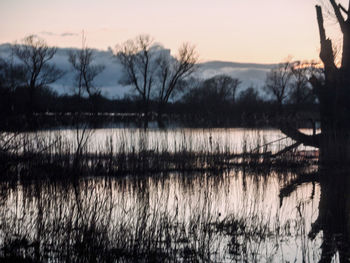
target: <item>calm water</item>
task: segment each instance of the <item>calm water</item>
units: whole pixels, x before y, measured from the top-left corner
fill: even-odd
[[[121,152],[128,152],[144,150],[151,150],[159,152],[173,152],[185,150],[192,152],[216,152],[241,153],[243,149],[250,151],[259,148],[262,150],[264,145],[266,145],[266,149],[274,152],[281,149],[285,146],[294,143],[277,129],[255,129],[237,128],[225,129],[221,128],[217,129],[182,129],[178,128],[165,130],[155,129],[150,129],[146,131],[142,129],[126,128],[111,129],[83,130],[76,130],[72,129],[68,130],[50,131],[35,133],[28,133],[29,138],[37,138],[45,144],[49,144],[58,140],[62,141],[66,147],[75,149],[79,139],[83,137],[86,142],[86,148],[88,152],[104,152],[112,150],[116,153]],[[306,129],[302,131],[308,134],[313,131]],[[299,149],[312,149],[301,146]]]
[[[303,180],[298,173],[272,171],[268,174],[241,169],[218,173],[182,173],[159,174],[150,176],[114,178],[86,178],[70,181],[22,181],[2,182],[0,190],[0,254],[15,255],[50,262],[74,261],[119,262],[144,261],[217,262],[318,262],[348,262],[350,253],[349,245],[350,217],[349,176],[341,176],[329,170],[326,178],[317,173],[317,167],[313,167],[303,173],[309,173],[317,180]],[[256,142],[276,141],[284,136],[275,130],[216,129],[212,130],[170,130],[166,131],[152,130],[146,134],[141,130],[107,129],[94,131],[89,138],[88,149],[93,151],[110,147],[109,143],[115,145],[112,151],[125,150],[130,151],[139,149],[176,151],[182,147],[198,151],[240,151],[243,147],[256,147]],[[60,131],[67,141],[74,140],[74,131]],[[44,132],[45,139],[50,140],[58,136],[57,132]],[[284,146],[278,142],[270,148]],[[241,143],[242,139],[246,140],[246,146]]]
[[[68,256],[67,242],[71,243],[72,247],[76,246],[77,238],[84,242],[93,242],[88,239],[84,241],[84,229],[92,230],[91,237],[111,251],[115,245],[124,242],[133,246],[138,238],[142,242],[149,242],[148,237],[153,241],[167,237],[176,249],[177,259],[186,258],[181,251],[190,248],[194,255],[205,250],[211,260],[219,262],[235,260],[282,262],[301,262],[303,258],[308,262],[316,262],[320,258],[321,236],[312,241],[306,236],[310,232],[311,224],[318,217],[318,205],[320,198],[320,185],[305,184],[298,188],[280,203],[279,192],[285,181],[293,177],[293,174],[272,174],[267,177],[251,174],[245,174],[241,171],[222,174],[188,174],[184,175],[174,174],[138,179],[127,178],[121,179],[82,179],[77,183],[47,182],[12,185],[2,185],[1,209],[0,216],[2,229],[1,242],[19,239],[30,243],[34,240],[41,240],[41,253],[45,254],[49,250],[55,251],[59,261]],[[153,246],[162,248],[162,244],[154,243]],[[102,233],[104,241],[100,240]],[[54,258],[55,254],[48,253]]]

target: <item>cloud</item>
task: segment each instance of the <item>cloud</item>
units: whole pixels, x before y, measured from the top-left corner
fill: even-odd
[[[53,32],[47,31],[43,31],[38,34],[48,36],[54,36],[65,37],[78,36],[79,34],[72,32],[66,32],[58,34]]]
[[[67,37],[74,36],[78,36],[79,34],[71,32],[66,32],[59,35],[62,37]]]

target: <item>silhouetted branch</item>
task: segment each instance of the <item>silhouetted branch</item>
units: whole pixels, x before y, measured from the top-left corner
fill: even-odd
[[[312,240],[316,239],[315,238],[322,229],[321,228],[321,224],[320,222],[321,220],[319,215],[317,219],[316,219],[314,223],[312,223],[310,233],[309,231],[308,237]]]
[[[288,94],[291,87],[291,82],[292,74],[291,69],[293,65],[289,59],[285,62],[280,64],[275,68],[272,69],[267,75],[265,83],[265,87],[264,87],[267,93],[272,95],[280,107],[282,107],[282,105],[287,97]]]
[[[318,180],[318,173],[316,172],[314,173],[306,174],[302,174],[298,175],[296,179],[293,180],[287,185],[280,190],[279,199],[280,197],[280,206],[282,205],[283,199],[289,196],[301,185],[305,183],[307,183],[314,182]]]
[[[34,102],[35,94],[38,88],[43,88],[54,82],[63,76],[64,72],[59,69],[54,65],[50,65],[48,62],[53,58],[57,51],[56,47],[49,47],[44,40],[32,35],[27,37],[23,40],[23,44],[17,44],[13,45],[12,50],[15,56],[22,62],[23,68],[25,75],[24,80],[25,78],[26,85],[29,91],[29,99],[30,103],[29,107],[29,112],[32,116],[35,110],[35,104]]]
[[[153,44],[153,39],[147,35],[141,35],[136,38],[129,40],[117,47],[116,54],[125,72],[125,84],[133,86],[142,99],[144,119],[144,127],[148,128],[148,117],[150,100],[153,89],[154,76],[157,68],[155,63],[157,52],[157,46]]]
[[[321,134],[313,135],[307,135],[299,131],[298,129],[286,124],[285,125],[281,125],[280,130],[286,135],[297,142],[301,143],[306,146],[310,146],[318,148],[320,147]]]
[[[283,154],[288,152],[301,145],[301,142],[297,142],[293,144],[289,146],[288,146],[276,153],[271,156],[274,157],[275,157]]]
[[[321,6],[316,6],[317,17],[319,29],[320,37],[321,48],[320,57],[325,66],[329,68],[333,69],[337,68],[334,62],[334,56],[333,52],[332,43],[330,39],[326,39],[326,35],[324,27],[324,23]]]
[[[76,73],[76,79],[78,87],[78,92],[79,98],[85,90],[90,97],[95,93],[99,92],[95,90],[94,83],[94,79],[104,70],[105,66],[103,65],[94,65],[93,61],[94,57],[93,50],[87,47],[86,43],[86,39],[83,34],[82,41],[82,48],[74,52],[72,50],[69,54],[69,61]]]
[[[338,4],[338,6],[340,9],[341,10],[346,14],[348,14],[348,10],[344,9],[346,8],[344,7],[340,4]]]
[[[333,8],[338,21],[341,29],[342,31],[343,33],[344,31],[345,21],[343,16],[340,11],[341,11],[340,6],[336,4],[335,0],[330,0],[330,2]]]

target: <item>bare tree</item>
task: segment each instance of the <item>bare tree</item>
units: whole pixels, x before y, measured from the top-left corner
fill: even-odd
[[[292,81],[290,89],[289,100],[290,103],[298,105],[308,102],[311,103],[315,102],[315,98],[314,93],[312,89],[312,85],[310,84],[309,79],[312,75],[316,75],[317,73],[321,74],[321,69],[316,67],[317,63],[312,61],[311,62],[303,61],[304,62],[298,61],[293,62],[291,67]]]
[[[75,77],[77,84],[77,93],[80,98],[86,91],[89,97],[99,92],[94,83],[95,78],[105,69],[105,65],[100,65],[94,64],[94,54],[93,50],[87,47],[86,43],[86,39],[83,33],[82,40],[82,46],[80,50],[74,51],[69,51],[69,61],[73,68],[76,73]]]
[[[155,79],[157,52],[154,51],[158,48],[154,45],[152,37],[146,35],[141,35],[133,39],[129,40],[119,46],[117,46],[116,55],[124,69],[125,73],[125,78],[123,84],[132,86],[141,98],[143,106],[144,122],[144,128],[148,127],[150,101],[152,89]]]
[[[196,64],[198,60],[198,56],[194,46],[193,46],[185,42],[179,49],[176,57],[172,57],[169,53],[164,53],[160,55],[157,62],[159,67],[158,74],[158,94],[157,98],[158,104],[158,121],[160,124],[162,123],[161,118],[165,106],[169,100],[172,95],[181,87],[181,82],[188,77],[194,72],[196,68]]]
[[[327,37],[324,22],[324,14],[321,6],[316,6],[316,12],[319,30],[321,48],[320,57],[323,64],[323,75],[313,73],[310,80],[319,102],[319,107],[321,130],[320,134],[306,135],[288,123],[282,126],[281,131],[301,144],[320,148],[320,172],[315,179],[320,181],[321,192],[318,217],[312,225],[309,237],[313,241],[322,230],[323,235],[321,247],[322,252],[320,262],[330,262],[336,257],[342,262],[349,262],[350,215],[349,210],[349,179],[348,168],[350,160],[350,58],[350,0],[347,8],[333,0],[323,0],[328,3],[340,28],[343,40],[341,62],[337,62],[332,40]],[[298,186],[296,180],[289,188]],[[305,177],[299,177],[299,181],[305,182]]]
[[[68,59],[72,67],[75,72],[76,86],[75,91],[80,99],[84,94],[86,92],[92,105],[92,111],[96,114],[98,111],[98,98],[100,95],[100,90],[95,86],[94,81],[97,76],[105,69],[105,65],[95,64],[94,61],[94,51],[86,46],[86,39],[83,33],[82,38],[82,46],[80,50],[74,51],[70,51]]]
[[[271,70],[267,75],[265,83],[265,91],[273,97],[276,101],[279,107],[281,108],[284,102],[288,95],[290,88],[292,74],[291,71],[292,64],[290,60],[280,64],[275,68],[271,69]]]
[[[64,73],[54,65],[48,63],[54,56],[57,50],[55,47],[49,47],[45,41],[33,35],[25,37],[22,44],[15,44],[12,49],[15,55],[21,62],[24,68],[25,72],[25,79],[26,85],[29,91],[29,113],[31,117],[35,110],[35,93],[37,89],[45,87],[59,79]]]
[[[87,46],[86,42],[86,38],[83,32],[82,37],[82,45],[81,49],[74,51],[70,51],[68,55],[68,60],[72,66],[72,67],[75,72],[75,76],[76,84],[75,88],[76,94],[81,99],[85,92],[88,96],[88,97],[91,102],[92,106],[92,112],[96,115],[98,111],[98,107],[96,97],[100,95],[100,90],[95,86],[94,81],[97,76],[105,69],[105,65],[94,64],[94,51]],[[80,163],[83,151],[93,131],[93,130],[88,129],[88,123],[83,117],[82,113],[79,109],[75,116],[74,120],[76,128],[75,136],[76,138],[76,148],[73,163],[73,169],[80,169]]]
[[[297,141],[306,145],[317,147],[320,149],[320,161],[324,164],[332,164],[336,163],[344,165],[349,163],[350,159],[350,96],[350,16],[350,0],[347,8],[339,4],[334,0],[328,0],[340,28],[343,40],[341,63],[340,65],[335,62],[334,51],[332,41],[326,35],[324,24],[323,14],[321,6],[316,6],[316,11],[319,30],[321,48],[320,53],[320,57],[324,67],[324,78],[319,78],[314,75],[310,78],[310,82],[317,97],[319,102],[320,113],[321,133],[310,136],[301,133],[297,128],[289,124],[282,125],[281,130],[287,135]]]
[[[203,83],[203,87],[206,92],[210,97],[211,95],[213,99],[218,97],[217,101],[221,103],[225,101],[234,103],[236,99],[236,95],[238,87],[239,86],[241,82],[239,79],[233,78],[227,75],[221,74],[223,75],[217,75],[204,81]]]

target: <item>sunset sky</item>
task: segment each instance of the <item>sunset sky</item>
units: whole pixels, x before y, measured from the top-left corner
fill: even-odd
[[[140,34],[149,34],[158,42],[162,43],[165,47],[175,51],[182,42],[189,42],[196,45],[202,61],[215,60],[245,62],[268,63],[280,62],[290,55],[297,59],[318,59],[319,39],[314,5],[321,0],[178,0],[64,0],[57,1],[39,0],[0,0],[0,15],[2,23],[0,30],[0,43],[11,43],[31,34],[35,34],[43,38],[51,45],[62,47],[79,47],[81,42],[81,33],[84,29],[89,47],[105,50]],[[336,36],[336,27],[334,19],[328,16],[328,36]]]

